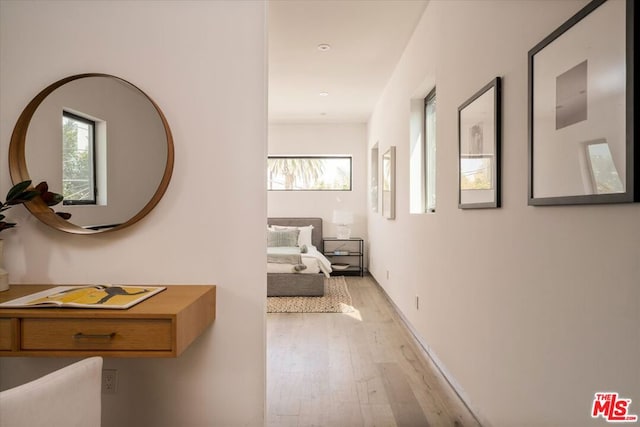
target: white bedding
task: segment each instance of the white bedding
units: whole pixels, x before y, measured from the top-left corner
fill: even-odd
[[[330,261],[321,253],[317,249],[315,246],[307,246],[307,253],[301,253],[302,261],[307,267],[307,268],[295,274],[317,274],[321,272],[327,277],[329,277],[332,270]],[[290,264],[267,263],[267,273],[292,273],[292,265]]]

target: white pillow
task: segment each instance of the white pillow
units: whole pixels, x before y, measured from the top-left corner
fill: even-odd
[[[275,230],[299,230],[298,242],[298,246],[301,247],[305,245],[308,247],[314,246],[312,244],[312,231],[314,227],[312,225],[299,227],[291,226],[282,226],[274,225],[270,227]]]

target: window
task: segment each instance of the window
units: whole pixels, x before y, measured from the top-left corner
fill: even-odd
[[[425,119],[425,151],[426,159],[425,164],[426,174],[426,208],[427,212],[435,212],[436,206],[436,89],[434,88],[427,96],[424,101]]]
[[[435,213],[436,201],[435,193],[436,185],[436,147],[435,138],[436,134],[435,97],[435,88],[424,98],[412,99],[410,107],[409,138],[409,208],[411,214]]]
[[[425,128],[424,123],[425,118],[424,111],[424,97],[411,100],[410,110],[410,114],[409,169],[409,182],[410,190],[409,194],[411,214],[422,214],[426,212],[426,183],[425,170],[426,152],[424,133]]]
[[[62,166],[63,176],[63,204],[67,205],[84,204],[96,204],[95,175],[95,134],[96,122],[91,120],[63,110],[62,125],[62,137],[63,147],[62,152],[63,162]]]
[[[352,191],[352,158],[348,156],[268,156],[267,175],[268,190],[300,191],[305,190],[346,191]]]

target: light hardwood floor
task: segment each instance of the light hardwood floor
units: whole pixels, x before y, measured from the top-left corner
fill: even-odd
[[[403,427],[416,426],[478,426],[479,424],[453,391],[432,362],[426,358],[377,284],[369,277],[348,277],[347,282],[356,312],[347,314],[321,313],[295,314],[267,314],[267,427],[307,426],[344,427],[368,426]]]

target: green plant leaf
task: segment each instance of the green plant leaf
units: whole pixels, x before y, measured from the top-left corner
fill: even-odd
[[[42,197],[45,202],[48,206],[53,206],[62,202],[63,198],[63,196],[57,193],[48,192],[44,194],[43,193]]]
[[[0,202],[0,212],[5,211],[14,206],[19,204],[23,204],[39,196],[49,206],[53,206],[63,201],[63,195],[48,191],[48,185],[45,180],[39,184],[34,188],[30,188],[32,180],[27,180],[14,185],[9,191],[5,202]],[[6,215],[0,214],[0,231],[6,229],[15,227],[17,223],[8,222],[4,221]],[[60,216],[66,219],[70,218],[71,215],[67,213],[61,213]]]
[[[13,199],[18,195],[24,192],[31,184],[31,180],[27,180],[13,186],[8,192],[6,197],[6,201],[8,202]]]
[[[24,203],[33,199],[39,195],[40,195],[40,192],[33,190],[29,190],[31,191],[25,191],[20,193],[16,195],[11,199],[6,201],[6,205],[12,206],[15,205]]]

